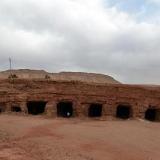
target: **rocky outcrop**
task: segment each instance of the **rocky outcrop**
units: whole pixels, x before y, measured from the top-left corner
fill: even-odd
[[[62,78],[40,78],[38,77],[34,78],[31,75],[33,74],[37,75],[37,71],[31,71],[33,73],[29,75],[33,78],[22,77],[22,75],[15,71],[14,74],[17,74],[18,78],[4,79],[0,79],[0,112],[21,112],[24,114],[43,114],[49,117],[74,117],[85,118],[89,117],[91,118],[108,119],[111,117],[116,117],[124,119],[133,118],[147,118],[145,119],[160,121],[160,86],[133,85],[129,85],[117,83],[102,83],[97,77],[96,81],[97,83],[85,80],[93,76],[93,74],[77,73],[74,74],[70,73],[59,73],[58,76],[62,74]],[[40,71],[39,75],[44,75],[47,73],[44,71]],[[79,77],[80,74],[82,79],[78,80],[74,77]],[[25,77],[28,73],[23,73]],[[105,76],[99,75],[102,77],[106,78]],[[109,77],[110,81],[113,79]],[[6,75],[6,72],[2,73]],[[54,77],[52,74],[48,74]],[[69,78],[66,80],[65,78]]]

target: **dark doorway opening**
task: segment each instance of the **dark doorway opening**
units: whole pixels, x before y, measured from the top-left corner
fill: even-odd
[[[127,119],[131,117],[131,106],[127,105],[119,105],[117,108],[116,117],[119,118],[123,119]]]
[[[12,112],[21,112],[21,108],[18,106],[12,106],[11,109]]]
[[[5,104],[1,103],[3,104],[0,104],[0,113],[5,112]]]
[[[160,109],[150,108],[146,110],[148,111],[145,112],[145,119],[151,121],[160,121]]]
[[[102,113],[102,104],[91,104],[88,110],[88,116],[91,117],[101,117]]]
[[[27,103],[28,113],[34,115],[36,115],[44,113],[46,104],[48,102],[40,101],[32,101]]]
[[[59,102],[57,105],[57,116],[62,117],[67,117],[65,118],[69,117],[68,118],[73,116],[73,106],[72,102]]]

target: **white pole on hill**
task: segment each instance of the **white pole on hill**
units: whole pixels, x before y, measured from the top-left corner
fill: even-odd
[[[10,72],[12,68],[12,61],[10,57],[9,58],[9,62]]]
[[[11,73],[12,67],[12,61],[10,57],[9,58],[9,66],[10,76],[12,75],[12,71]]]

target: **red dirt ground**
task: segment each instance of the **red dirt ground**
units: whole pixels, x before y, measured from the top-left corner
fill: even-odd
[[[47,119],[43,117],[37,116],[30,116],[8,115],[0,115],[0,160],[160,160],[160,123],[155,123],[139,120],[117,121],[102,121],[88,120],[84,121],[77,119]]]

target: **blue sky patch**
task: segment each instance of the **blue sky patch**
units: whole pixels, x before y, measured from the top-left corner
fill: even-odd
[[[149,22],[154,23],[160,22],[158,16],[160,12],[160,5],[157,4],[151,1],[147,0],[105,0],[108,6],[111,7],[116,7],[117,9],[132,15],[136,17],[138,21],[145,21]]]

